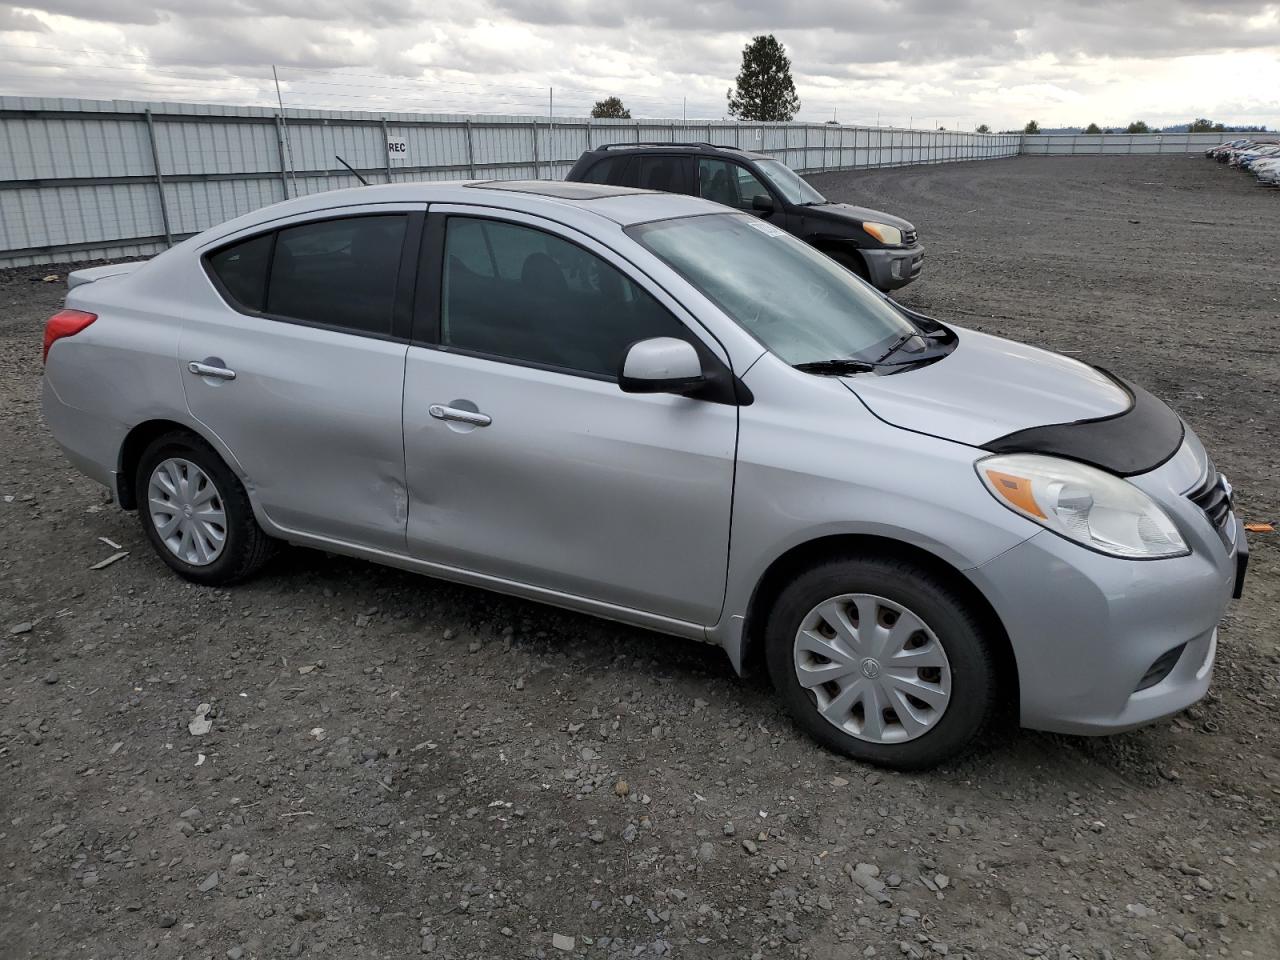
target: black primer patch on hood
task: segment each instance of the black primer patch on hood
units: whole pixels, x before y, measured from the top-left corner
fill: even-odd
[[[1168,405],[1139,386],[1127,382],[1101,368],[1096,368],[1129,394],[1131,403],[1128,409],[1111,416],[1034,427],[1017,431],[983,444],[981,448],[994,453],[1039,453],[1067,458],[1102,468],[1123,477],[1145,473],[1158,467],[1172,457],[1182,445],[1185,424]]]

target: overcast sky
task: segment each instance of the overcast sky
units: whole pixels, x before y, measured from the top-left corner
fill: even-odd
[[[1035,117],[1042,126],[1184,122],[1196,116],[1280,127],[1280,3],[1245,0],[650,0],[638,4],[616,0],[98,0],[43,0],[29,5],[0,2],[0,93],[255,104],[274,102],[270,64],[278,64],[286,106],[406,111],[547,114],[547,87],[554,88],[556,116],[584,116],[594,99],[618,94],[638,117],[680,117],[718,118],[725,114],[725,93],[738,70],[742,47],[753,34],[771,32],[788,48],[802,107],[799,118],[925,126],[1013,128]]]

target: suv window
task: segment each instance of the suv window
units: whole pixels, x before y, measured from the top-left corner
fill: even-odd
[[[245,240],[209,255],[208,264],[235,304],[256,311],[262,311],[265,300],[267,272],[271,256],[274,233],[270,233]]]
[[[406,214],[351,217],[313,222],[279,231],[270,273],[265,312],[278,316],[347,329],[359,333],[390,334],[401,253],[407,221]]]
[[[760,195],[770,196],[769,191],[747,168],[735,163],[715,158],[700,157],[698,164],[698,187],[700,197],[748,212],[753,209],[753,198]]]
[[[608,157],[598,161],[588,169],[583,177],[583,182],[606,184],[615,184],[610,175],[619,165],[619,161],[626,159],[621,157]]]
[[[684,178],[681,174],[681,166],[684,162],[684,157],[676,154],[659,154],[640,157],[639,162],[639,173],[637,186],[641,188],[669,192],[683,192],[683,184]]]
[[[573,243],[537,229],[511,223],[449,216],[446,227],[441,315],[441,345],[492,356],[611,379],[615,378],[627,347],[637,340],[660,336],[688,337],[683,325],[653,298],[609,264]]]

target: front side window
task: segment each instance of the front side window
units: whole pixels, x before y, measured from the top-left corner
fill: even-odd
[[[698,163],[698,178],[699,196],[741,210],[753,210],[753,199],[758,196],[770,197],[767,188],[746,168],[735,163],[715,158],[700,157]]]
[[[402,214],[352,217],[314,222],[279,230],[269,277],[265,313],[365,333],[390,335],[401,254],[408,217]]]
[[[895,340],[917,329],[871,288],[833,260],[767,222],[741,214],[725,213],[660,221],[627,228],[627,233],[670,265],[775,354],[790,364],[845,358],[875,360]]]
[[[594,376],[615,378],[627,347],[637,340],[661,336],[688,337],[684,327],[664,307],[610,264],[573,243],[540,230],[513,223],[451,216],[446,225],[441,317],[441,346]]]

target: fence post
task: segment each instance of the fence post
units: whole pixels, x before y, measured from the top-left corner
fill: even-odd
[[[290,199],[290,192],[286,162],[282,119],[279,114],[275,114],[275,119],[277,134],[277,140],[280,168],[280,177],[284,194],[284,199]]]
[[[392,183],[392,176],[391,153],[388,145],[389,141],[389,130],[387,121],[384,116],[382,119],[382,127],[384,138],[384,151],[386,160],[385,165],[387,181],[388,184]]]
[[[539,155],[538,136],[537,122],[535,120],[530,123],[532,138],[532,151],[535,173],[535,179],[541,180],[541,167]]]
[[[151,109],[147,108],[144,112],[149,138],[164,234],[167,246],[172,246],[173,242],[162,173],[159,160],[157,143]]]
[[[467,161],[469,176],[470,179],[475,179],[474,144],[473,141],[473,128],[472,121],[469,117],[465,122],[467,145]]]

